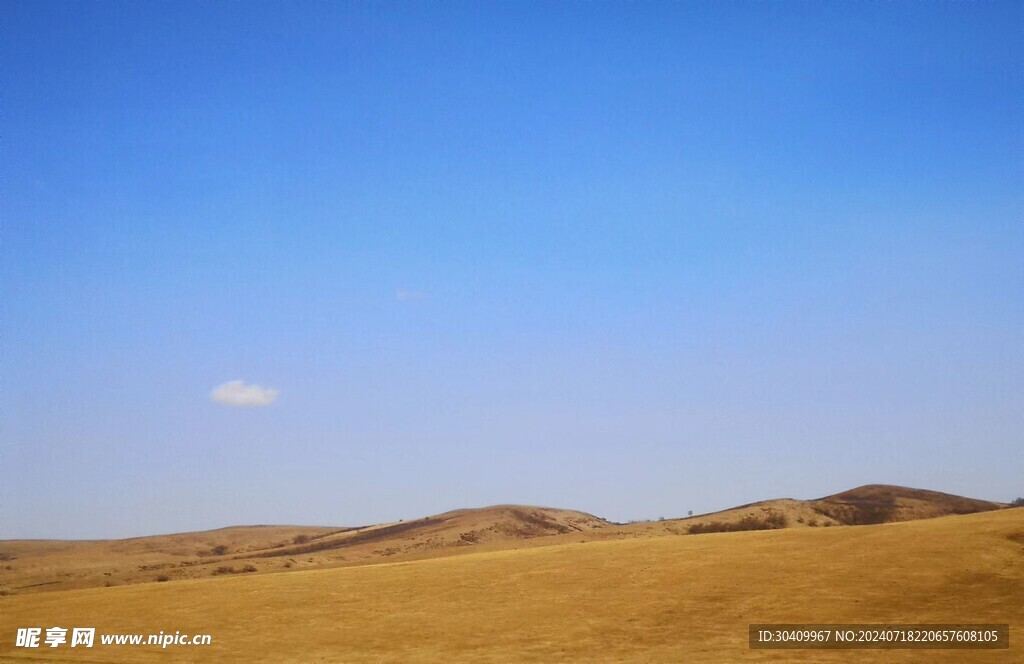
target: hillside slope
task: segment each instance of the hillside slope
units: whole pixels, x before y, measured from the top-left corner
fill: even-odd
[[[581,532],[608,526],[607,522],[585,513],[551,508],[506,505],[477,509],[458,510],[416,520],[352,528],[270,526],[236,527],[201,532],[104,541],[0,541],[0,593],[13,594],[183,579],[297,569],[441,556],[464,552],[470,545],[506,549],[526,539]]]
[[[904,521],[958,514],[968,514],[1001,509],[1007,505],[934,491],[887,485],[868,485],[808,502],[814,510],[841,523],[852,525],[863,525]]]
[[[868,485],[815,500],[780,499],[763,501],[706,515],[619,525],[582,512],[552,508],[509,505],[457,510],[420,519],[352,528],[271,526],[237,527],[194,533],[91,542],[29,541],[0,541],[0,594],[14,594],[242,574],[248,574],[414,560],[464,554],[470,551],[491,551],[584,542],[736,530],[829,527],[912,520],[1000,509],[1006,505],[930,491],[882,485]]]
[[[747,643],[747,625],[753,622],[788,623],[1009,623],[1014,636],[1024,630],[1024,508],[857,528],[795,529],[581,543],[481,553],[414,562],[23,595],[3,599],[0,633],[13,634],[17,626],[95,626],[98,633],[154,633],[159,630],[212,635],[210,646],[63,648],[61,661],[120,661],[491,662],[601,661],[630,662],[812,661],[817,662],[1024,662],[1023,643],[1011,636],[1010,651],[882,651],[751,651]],[[47,658],[50,652],[15,649],[12,638],[0,640],[0,657]]]
[[[880,524],[1006,509],[1006,504],[980,500],[934,491],[887,485],[866,485],[822,498],[807,500],[787,498],[766,500],[712,513],[683,518],[620,525],[611,530],[599,533],[598,537],[611,538],[665,534],[687,534],[704,530],[805,528]]]

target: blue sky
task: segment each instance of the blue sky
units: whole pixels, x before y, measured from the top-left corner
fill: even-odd
[[[575,508],[620,520],[701,512],[774,496],[816,497],[866,483],[896,483],[1003,501],[1024,493],[1024,224],[1022,220],[1024,9],[1020,3],[75,3],[2,3],[2,264],[2,537],[115,537],[255,523],[362,524],[510,501]],[[237,407],[210,398],[214,389],[237,379],[275,391],[264,406]]]

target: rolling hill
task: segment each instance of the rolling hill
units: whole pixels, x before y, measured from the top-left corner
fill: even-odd
[[[740,530],[830,527],[903,521],[1002,509],[1005,505],[930,491],[883,485],[868,485],[815,500],[774,499],[689,518],[616,524],[582,512],[552,508],[509,505],[457,510],[419,519],[359,527],[260,526],[232,527],[202,532],[100,541],[0,541],[0,592],[7,595],[153,582],[175,582],[197,578],[293,571],[461,555],[471,551],[493,551],[575,543]]]
[[[358,527],[318,527],[264,526],[232,527],[202,532],[112,540],[86,541],[14,540],[0,542],[0,592],[10,594],[196,578],[378,562],[392,558],[413,559],[465,553],[467,547],[506,548],[524,540],[571,533],[580,533],[607,527],[609,523],[586,513],[550,508],[504,505],[478,509],[463,509],[415,520]]]
[[[238,575],[117,587],[28,594],[2,598],[0,632],[10,635],[20,626],[94,626],[98,633],[94,649],[60,649],[60,661],[432,662],[445,661],[500,662],[598,661],[605,662],[719,662],[723,661],[846,662],[1024,662],[1019,635],[1024,626],[1024,508],[859,527],[803,528],[679,537],[668,535],[489,551],[417,561],[255,575]],[[749,650],[746,627],[751,623],[1009,623],[1011,632],[1010,651],[933,650],[787,651]],[[157,633],[211,634],[210,646],[101,646],[100,634]],[[12,637],[0,640],[0,659],[36,660],[54,657],[47,649],[17,649]],[[614,531],[614,525],[574,533]],[[564,533],[523,542],[571,537]]]

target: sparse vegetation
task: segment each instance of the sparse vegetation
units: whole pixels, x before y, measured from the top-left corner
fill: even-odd
[[[95,542],[74,543],[47,560],[60,575],[39,586],[33,560],[38,543],[0,542],[0,550],[19,559],[7,572],[7,585],[20,588],[17,594],[73,588],[101,587],[108,578],[117,586],[154,581],[157,575],[168,574],[173,581],[210,576],[218,566],[235,566],[219,574],[240,574],[245,564],[261,559],[279,559],[281,564],[258,565],[258,571],[281,571],[451,555],[468,553],[475,543],[487,542],[487,548],[553,546],[567,541],[657,537],[665,534],[688,535],[690,524],[705,524],[695,527],[695,533],[780,527],[781,523],[741,518],[748,515],[785,514],[793,526],[800,517],[806,520],[803,526],[844,525],[810,510],[819,506],[834,509],[843,519],[852,516],[851,504],[896,501],[895,520],[935,517],[968,509],[997,509],[1005,505],[898,487],[870,486],[811,501],[763,501],[685,520],[637,521],[631,526],[601,521],[586,513],[525,506],[502,506],[480,510],[468,510],[398,523],[352,528],[313,528],[288,526],[232,528],[220,533],[183,533],[165,541],[159,536],[114,544]],[[299,534],[310,538],[303,544],[292,543]],[[10,564],[0,562],[0,571]]]
[[[540,511],[525,512],[527,511],[514,508],[511,512],[514,517],[525,523],[525,527],[520,528],[520,534],[527,536],[541,534],[553,530],[558,533],[562,534],[570,532],[574,529],[563,524],[559,523],[546,514]]]
[[[745,531],[778,529],[785,528],[788,523],[786,516],[778,513],[773,513],[763,516],[748,515],[735,522],[724,522],[716,521],[691,525],[689,529],[690,534]]]
[[[139,565],[138,569],[142,571],[151,571],[156,570],[163,569],[169,566],[169,565],[165,563],[163,564],[157,564]]]
[[[222,575],[246,573],[250,573],[258,571],[258,568],[251,564],[247,564],[239,570],[231,566],[221,566],[215,569],[212,573],[212,575]]]
[[[891,619],[898,611],[926,623],[940,623],[964,614],[979,622],[1009,621],[1017,631],[1023,572],[1020,513],[1000,510],[972,516],[909,522],[881,528],[801,528],[713,537],[653,537],[574,543],[583,536],[577,533],[553,546],[462,555],[396,565],[373,565],[324,570],[315,574],[229,574],[198,583],[149,584],[90,592],[17,592],[3,599],[0,622],[9,626],[40,624],[39,615],[96,625],[116,625],[118,631],[143,633],[167,624],[168,606],[178,607],[176,628],[194,624],[215,635],[212,646],[190,652],[196,661],[274,662],[300,660],[425,663],[471,661],[733,662],[751,659],[746,636],[752,607],[761,607],[777,621],[799,623],[811,616],[838,616],[851,620]],[[931,651],[924,658],[909,653],[903,661],[959,662],[980,654],[982,661],[1015,660],[1015,643],[989,660],[981,652]],[[139,649],[111,648],[81,655],[112,663],[139,661]],[[891,650],[863,650],[855,653],[858,664],[895,662]],[[0,644],[0,660],[20,654],[12,638]],[[763,662],[792,661],[786,654],[766,651]],[[866,572],[886,579],[886,583],[865,583]],[[812,657],[805,661],[843,661],[844,657]],[[342,627],[361,638],[338,639]],[[502,639],[480,638],[501,629]],[[81,649],[63,649],[68,661]],[[686,624],[685,638],[673,625]],[[580,630],[580,615],[586,616],[586,630]]]
[[[298,545],[308,543],[310,540],[310,536],[303,534],[299,534],[292,538],[292,543]]]
[[[1009,504],[1014,507],[1024,507],[1024,497],[1018,497]]]
[[[885,523],[891,521],[896,509],[895,501],[887,499],[879,500],[851,500],[842,503],[828,504],[817,504],[813,509],[820,514],[842,524],[851,525],[871,525]],[[825,522],[826,527],[832,523]]]

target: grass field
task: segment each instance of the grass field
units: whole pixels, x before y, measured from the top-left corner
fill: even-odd
[[[1024,662],[1024,508],[873,526],[762,531],[601,541],[478,553],[411,562],[29,594],[0,599],[0,657],[9,661],[54,658],[60,661],[433,662],[627,661],[646,662],[740,661],[895,662]],[[747,646],[747,625],[753,622],[1011,623],[1011,651],[750,651]],[[210,646],[121,647],[15,649],[16,627],[95,626],[98,633],[208,632],[214,638]]]
[[[1002,509],[1007,505],[907,487],[869,485],[814,500],[773,499],[685,518],[617,524],[579,511],[534,506],[506,505],[456,510],[423,518],[356,527],[322,526],[238,526],[206,531],[110,540],[81,541],[43,540],[0,540],[0,596],[126,585],[159,581],[171,582],[236,574],[260,574],[428,559],[484,551],[494,551],[560,544],[685,535],[689,533],[745,529],[834,527],[911,520]]]

